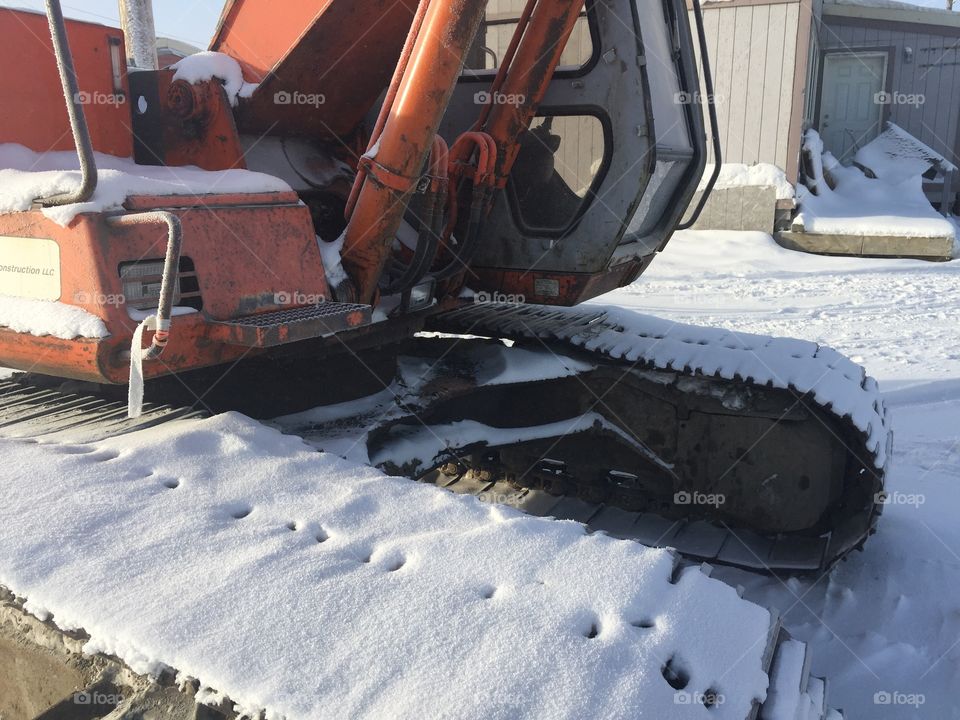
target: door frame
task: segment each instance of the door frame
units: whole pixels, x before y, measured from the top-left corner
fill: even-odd
[[[891,45],[882,45],[880,46],[826,48],[821,50],[819,61],[816,101],[813,126],[822,136],[821,127],[821,121],[825,71],[828,57],[841,55],[858,56],[883,56],[884,64],[882,84],[883,91],[891,95],[893,91],[893,69],[896,56],[896,47]],[[890,105],[880,105],[879,121],[881,133],[884,123],[890,118]]]

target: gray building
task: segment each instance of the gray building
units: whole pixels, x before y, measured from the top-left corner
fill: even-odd
[[[802,132],[809,126],[819,131],[827,148],[843,162],[849,162],[857,150],[877,136],[889,119],[953,163],[960,166],[960,13],[919,7],[888,0],[706,0],[704,18],[713,72],[723,163],[771,163],[782,169],[791,183],[797,183]],[[932,198],[938,191],[931,185]]]

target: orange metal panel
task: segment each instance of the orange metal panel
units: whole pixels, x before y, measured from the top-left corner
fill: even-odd
[[[242,102],[238,112],[238,125],[243,132],[301,135],[316,138],[343,138],[355,131],[390,79],[417,5],[417,0],[291,0],[283,3],[281,13],[275,0],[234,0],[228,7],[210,48],[230,55],[240,62],[248,81],[262,83],[251,99]]]
[[[21,144],[39,152],[74,149],[69,123],[46,17],[41,13],[0,8],[0,65],[4,70],[0,78],[0,142]],[[95,150],[128,158],[133,152],[129,97],[121,30],[73,20],[67,20],[67,33],[76,66],[80,89],[86,100],[84,108]],[[111,41],[119,44],[122,95],[114,95],[113,65],[111,59]]]
[[[155,206],[176,213],[183,227],[183,255],[193,261],[203,302],[202,312],[173,317],[170,342],[161,358],[144,365],[147,377],[229,362],[256,350],[224,343],[217,321],[313,303],[330,296],[308,207],[288,200],[290,193],[276,194],[282,200],[272,205],[245,205],[242,195],[206,197],[202,206],[161,197]],[[0,330],[0,365],[101,382],[127,382],[130,342],[137,322],[131,318],[124,303],[115,300],[124,293],[118,267],[124,262],[163,258],[166,246],[166,228],[147,226],[110,228],[101,214],[79,215],[67,229],[59,226],[36,211],[0,215],[0,235],[53,239],[59,245],[61,264],[61,302],[76,306],[102,319],[111,334],[106,339],[66,341]],[[143,198],[132,201],[141,209],[149,209]]]
[[[193,165],[208,170],[247,169],[231,105],[221,81],[215,80],[192,84],[182,80],[173,81],[174,71],[167,70],[157,73],[158,89],[163,111],[163,164],[175,166]]]

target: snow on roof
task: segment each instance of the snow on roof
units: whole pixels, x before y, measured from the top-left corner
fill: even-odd
[[[186,421],[84,447],[1,440],[0,582],[28,600],[28,609],[66,628],[84,628],[91,636],[85,650],[115,654],[141,673],[171,666],[226,695],[250,713],[265,707],[270,718],[482,717],[487,718],[701,718],[706,711],[695,694],[714,691],[725,699],[708,712],[719,720],[743,719],[768,688],[762,662],[771,620],[768,611],[741,599],[733,588],[689,567],[671,584],[672,555],[600,534],[588,535],[580,523],[542,519],[407,480],[386,477],[375,470],[312,450],[301,441],[233,413],[201,421]],[[663,676],[663,666],[672,659],[672,667],[689,678],[682,700]]]
[[[131,159],[96,153],[99,181],[94,197],[87,203],[45,208],[43,214],[63,226],[69,225],[78,214],[121,209],[127,197],[135,195],[200,195],[214,193],[249,193],[290,191],[290,186],[276,177],[240,169],[211,172],[193,166],[181,167],[163,167],[138,165]],[[18,144],[0,144],[0,212],[29,211],[35,199],[73,190],[80,185],[79,161],[76,154],[70,151],[38,153]]]

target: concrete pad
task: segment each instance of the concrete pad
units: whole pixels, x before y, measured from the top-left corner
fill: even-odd
[[[948,237],[863,236],[859,235],[824,234],[792,231],[782,231],[774,235],[775,240],[782,246],[788,249],[817,254],[868,257],[910,258],[934,261],[945,261],[951,259],[955,238]]]

